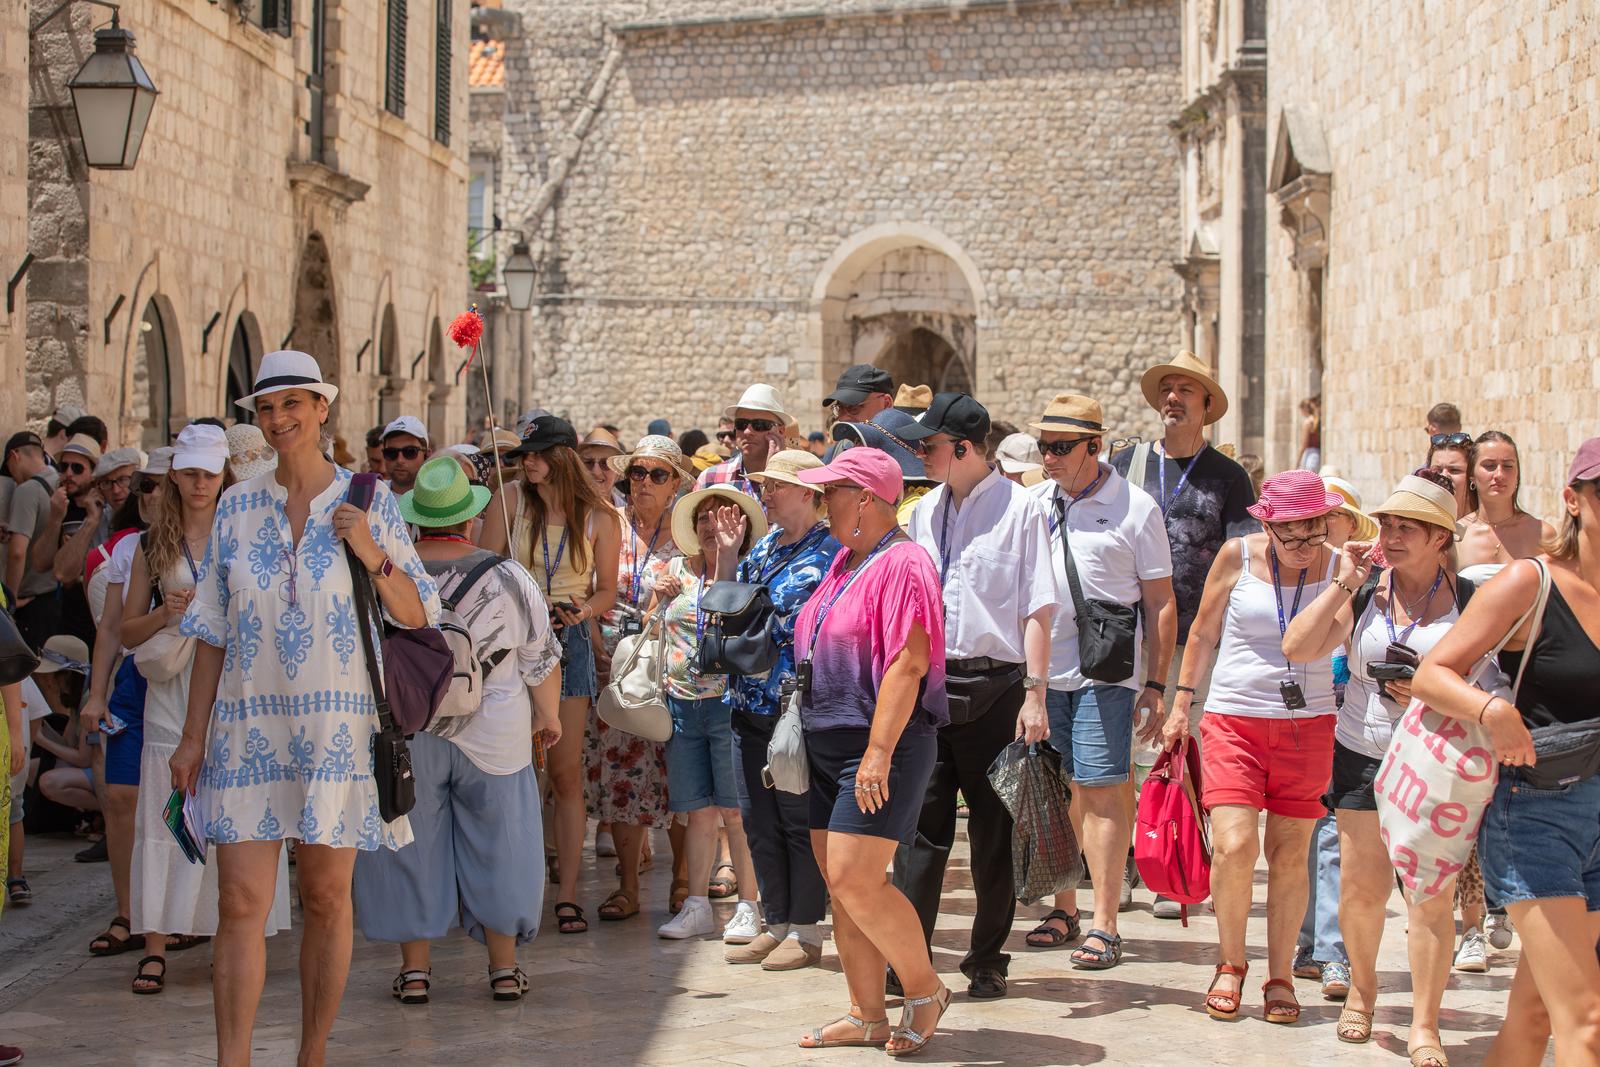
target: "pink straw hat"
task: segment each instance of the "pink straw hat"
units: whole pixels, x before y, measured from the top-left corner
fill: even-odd
[[[803,483],[811,485],[823,485],[836,482],[849,482],[866,488],[889,504],[897,503],[903,488],[902,472],[899,463],[886,452],[870,447],[855,447],[840,453],[827,465],[796,472],[796,477]]]
[[[1264,522],[1285,523],[1320,517],[1330,512],[1347,506],[1343,498],[1327,489],[1321,477],[1310,471],[1292,469],[1265,480],[1259,501],[1247,509],[1250,514]]]

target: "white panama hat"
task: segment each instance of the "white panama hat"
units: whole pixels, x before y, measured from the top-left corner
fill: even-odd
[[[307,353],[291,350],[281,350],[266,354],[262,359],[251,393],[235,401],[236,405],[250,411],[256,411],[256,398],[276,392],[299,388],[321,395],[331,403],[338,395],[338,388],[323,381],[320,368],[315,359]]]

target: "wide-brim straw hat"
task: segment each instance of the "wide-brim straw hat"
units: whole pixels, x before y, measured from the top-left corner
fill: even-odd
[[[1405,475],[1388,498],[1371,512],[1374,516],[1388,515],[1409,518],[1447,530],[1456,541],[1462,536],[1461,524],[1456,520],[1456,506],[1453,494],[1444,488],[1416,475]]]
[[[672,510],[672,533],[675,544],[686,556],[701,555],[701,548],[695,528],[695,513],[701,503],[711,497],[719,497],[740,508],[744,513],[751,529],[749,541],[751,546],[768,532],[768,522],[759,502],[754,498],[730,485],[715,485],[686,494],[677,501]]]
[[[785,449],[769,457],[764,471],[748,474],[750,480],[758,482],[781,482],[815,489],[797,477],[798,471],[814,469],[822,466],[822,461],[811,452],[801,449]]]
[[[671,437],[659,435],[646,435],[640,439],[632,452],[613,456],[607,459],[608,467],[617,474],[625,474],[627,469],[635,459],[653,459],[667,464],[685,477],[692,479],[698,474],[680,447]]]
[[[306,353],[292,350],[281,350],[268,353],[263,357],[251,393],[235,401],[236,405],[252,412],[256,411],[256,400],[262,396],[291,389],[303,389],[326,398],[331,404],[340,392],[337,387],[323,381],[320,367],[314,357]]]
[[[1286,523],[1321,517],[1334,510],[1343,508],[1347,505],[1342,497],[1328,490],[1319,476],[1310,471],[1297,469],[1284,472],[1269,478],[1264,482],[1259,500],[1246,509],[1250,514],[1263,522]]]
[[[403,518],[420,527],[447,527],[465,523],[479,514],[491,499],[491,492],[486,486],[472,485],[459,463],[450,455],[441,455],[428,460],[418,471],[414,488],[399,497],[397,505]]]
[[[1148,404],[1159,412],[1161,408],[1159,385],[1162,378],[1173,374],[1186,376],[1199,381],[1214,399],[1205,414],[1204,423],[1208,425],[1216,422],[1224,416],[1229,406],[1227,395],[1217,381],[1208,365],[1199,359],[1191,352],[1183,351],[1170,362],[1157,365],[1148,369],[1141,378],[1141,390]]]
[[[1101,404],[1093,398],[1076,394],[1059,394],[1051,400],[1041,418],[1028,424],[1034,430],[1097,435],[1105,434],[1107,430],[1103,422],[1103,410]]]
[[[1322,478],[1326,488],[1343,498],[1347,506],[1335,509],[1350,515],[1357,525],[1352,539],[1359,541],[1372,541],[1378,536],[1378,524],[1372,517],[1362,510],[1360,497],[1352,484],[1342,478],[1323,474]]]

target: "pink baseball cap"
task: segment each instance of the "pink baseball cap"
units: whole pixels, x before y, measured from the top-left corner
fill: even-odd
[[[850,482],[866,488],[891,505],[898,502],[903,486],[901,468],[897,461],[886,452],[870,447],[854,447],[839,453],[831,463],[820,467],[798,471],[795,476],[804,484],[819,485],[840,482]]]
[[[1347,506],[1343,498],[1328,490],[1321,477],[1308,470],[1290,470],[1265,480],[1259,501],[1247,509],[1250,514],[1265,522],[1285,523],[1318,517]]]
[[[1594,437],[1583,442],[1579,447],[1569,467],[1567,484],[1600,477],[1600,437]]]

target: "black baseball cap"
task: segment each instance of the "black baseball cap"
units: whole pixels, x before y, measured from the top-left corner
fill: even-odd
[[[833,392],[823,399],[824,405],[837,403],[848,405],[861,404],[873,393],[895,394],[895,387],[891,376],[881,369],[870,364],[859,364],[848,368],[840,374]]]
[[[933,398],[929,407],[900,433],[902,437],[911,441],[921,440],[942,433],[960,441],[984,442],[990,433],[991,421],[987,410],[970,395],[963,393],[938,393]]]
[[[7,440],[3,455],[8,456],[13,451],[20,448],[31,446],[43,449],[42,441],[38,434],[31,431],[21,431],[14,434]]]
[[[556,446],[577,447],[578,438],[572,425],[566,420],[551,414],[543,414],[532,420],[518,445],[501,456],[510,457],[542,452]]]

